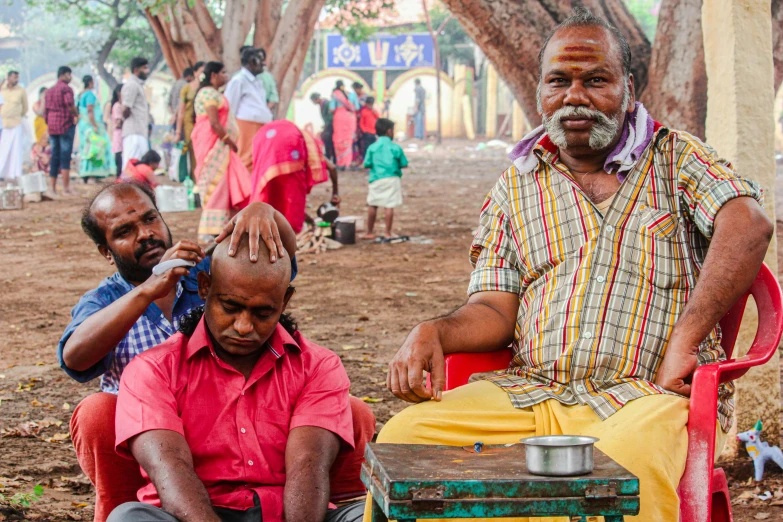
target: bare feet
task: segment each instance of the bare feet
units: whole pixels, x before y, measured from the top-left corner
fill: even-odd
[[[375,235],[375,234],[369,232],[365,234],[361,236],[360,235],[360,239],[365,240],[374,240],[376,236]]]

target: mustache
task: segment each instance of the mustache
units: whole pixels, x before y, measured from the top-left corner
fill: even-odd
[[[556,111],[553,115],[545,119],[559,122],[565,119],[588,119],[596,121],[600,125],[612,125],[615,121],[602,112],[597,110],[592,110],[583,106],[564,106]]]
[[[146,239],[141,242],[139,248],[138,247],[134,253],[134,256],[137,262],[139,262],[141,258],[145,253],[154,248],[159,247],[165,250],[166,248],[166,244],[163,240],[159,239],[152,238],[150,239]]]

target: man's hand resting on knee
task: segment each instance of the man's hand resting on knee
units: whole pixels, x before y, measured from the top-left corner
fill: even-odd
[[[432,399],[440,400],[445,382],[444,354],[463,352],[488,352],[508,347],[513,339],[519,304],[519,297],[513,293],[493,291],[476,293],[470,296],[467,303],[449,315],[422,323],[415,327],[390,363],[387,379],[387,387],[397,397],[408,402],[420,402]],[[424,384],[424,371],[431,373],[432,390],[427,389]]]

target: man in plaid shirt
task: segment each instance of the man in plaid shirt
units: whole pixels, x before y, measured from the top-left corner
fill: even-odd
[[[45,112],[44,117],[47,123],[52,151],[50,166],[49,188],[52,195],[56,195],[56,183],[58,175],[62,177],[63,193],[67,195],[73,194],[69,187],[71,157],[75,133],[75,124],[78,114],[75,104],[73,91],[69,85],[72,79],[72,70],[66,66],[61,66],[57,71],[58,80],[56,84],[47,90],[45,101]]]
[[[392,419],[378,436],[378,442],[460,445],[515,443],[525,437],[554,434],[585,435],[599,438],[598,448],[640,478],[641,521],[677,522],[679,513],[677,487],[686,465],[689,379],[697,366],[724,359],[717,323],[756,278],[774,229],[761,207],[762,191],[756,183],[742,178],[708,146],[685,132],[667,129],[653,120],[635,99],[629,44],[617,29],[582,8],[553,31],[541,51],[538,105],[544,124],[527,135],[512,152],[513,165],[504,172],[485,200],[470,255],[474,267],[466,304],[448,316],[424,322],[413,330],[389,366],[388,387],[397,396],[415,404]],[[442,395],[445,353],[495,351],[511,345],[515,353],[510,368]],[[720,388],[717,425],[718,454],[733,419],[732,385]],[[431,372],[432,391],[423,386],[422,371]]]

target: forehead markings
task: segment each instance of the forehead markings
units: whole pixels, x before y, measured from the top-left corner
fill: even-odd
[[[582,63],[586,62],[591,63],[597,63],[604,60],[604,55],[599,53],[592,53],[588,54],[585,53],[581,54],[558,54],[553,57],[551,63],[564,63],[571,62]]]
[[[569,52],[595,52],[599,50],[594,47],[587,45],[575,45],[571,46],[564,46],[560,51]]]

